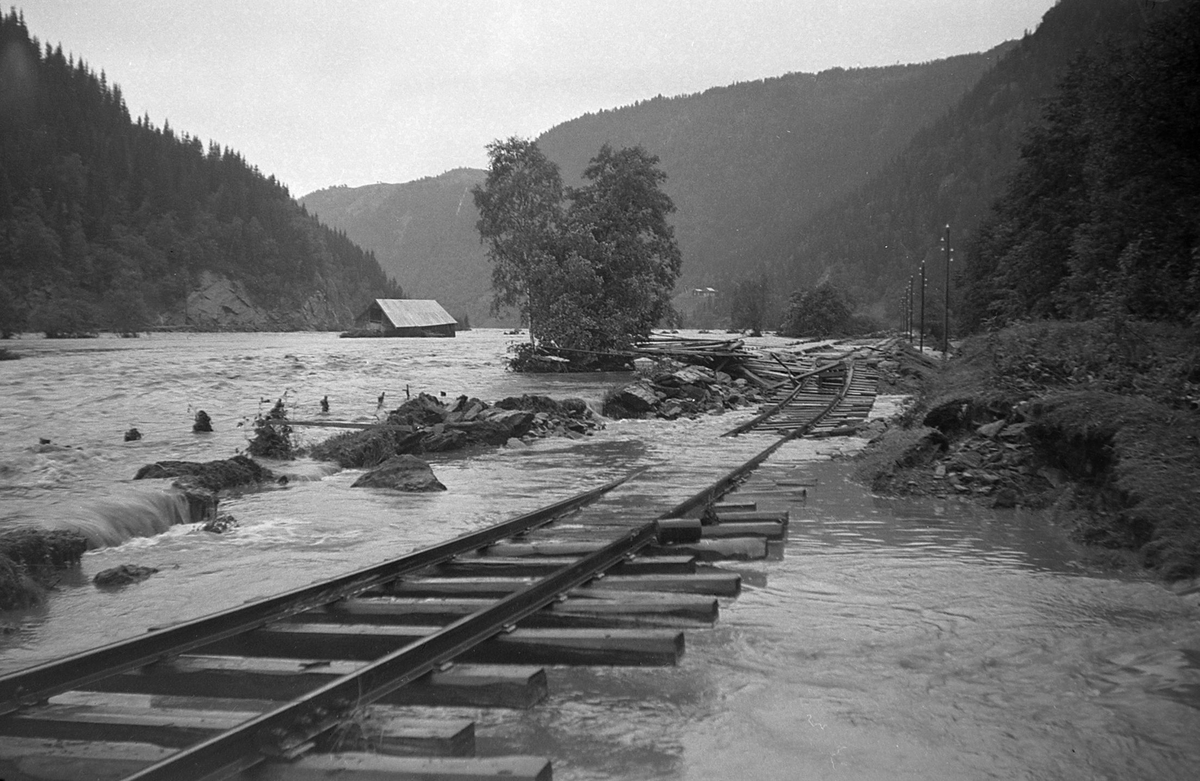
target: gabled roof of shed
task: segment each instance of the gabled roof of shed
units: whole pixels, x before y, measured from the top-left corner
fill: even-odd
[[[375,299],[383,313],[392,323],[396,328],[411,327],[437,326],[457,323],[436,300],[394,299]]]

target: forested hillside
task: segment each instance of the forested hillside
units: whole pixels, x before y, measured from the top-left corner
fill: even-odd
[[[1028,318],[1090,319],[1102,315],[1186,324],[1200,322],[1200,63],[1200,2],[1158,12],[1138,41],[1124,47],[1108,46],[1072,64],[1043,120],[1029,135],[1017,171],[1006,193],[981,228],[966,260],[963,324],[970,328],[1001,325]]]
[[[468,190],[485,179],[483,170],[458,169],[440,175],[402,184],[382,184],[357,187],[331,187],[303,196],[300,200],[309,211],[329,225],[343,231],[364,247],[370,248],[388,274],[401,281],[407,294],[415,298],[434,298],[452,315],[461,320],[466,314],[474,326],[515,323],[515,316],[503,321],[490,316],[491,274],[476,226],[479,216]]]
[[[306,213],[275,178],[265,176],[234,151],[152,124],[146,116],[132,121],[119,88],[54,46],[40,45],[16,11],[0,16],[0,332],[39,330],[62,335],[108,330],[134,332],[154,326],[231,327],[217,313],[200,323],[188,303],[200,288],[222,288],[250,313],[239,325],[266,328],[341,328],[373,297],[398,295],[372,255]]]
[[[995,64],[1006,47],[1000,46],[987,53],[964,55],[922,64],[848,70],[837,68],[816,74],[798,73],[711,89],[699,94],[672,98],[657,97],[628,107],[586,115],[553,128],[536,140],[572,184],[603,142],[616,147],[639,146],[659,158],[668,178],[664,188],[678,208],[672,219],[684,258],[682,285],[723,288],[763,267],[760,247],[791,235],[793,226],[875,174],[909,143],[919,130],[946,112]]]
[[[1127,40],[1136,35],[1148,17],[1162,11],[1161,5],[1134,0],[1063,0],[1047,12],[1037,30],[1020,41],[950,112],[919,133],[896,158],[850,194],[830,204],[778,236],[764,235],[755,246],[754,255],[771,260],[773,275],[788,287],[807,287],[826,280],[850,292],[861,305],[872,306],[877,316],[900,322],[900,293],[923,259],[931,262],[938,273],[931,275],[928,300],[940,320],[943,270],[940,240],[946,224],[952,225],[952,245],[960,252],[994,200],[1002,194],[1018,160],[1023,134],[1040,116],[1070,62],[1082,51],[1093,50],[1107,40]]]

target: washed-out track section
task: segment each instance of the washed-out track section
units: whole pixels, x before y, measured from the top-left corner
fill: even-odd
[[[853,433],[865,422],[874,404],[879,378],[871,352],[883,352],[893,340],[880,340],[865,343],[844,340],[822,342],[785,356],[771,352],[770,357],[776,367],[762,357],[750,371],[769,394],[755,417],[723,435],[734,436],[751,431],[774,432],[786,437],[825,436]]]
[[[736,482],[725,479],[655,520],[640,523],[611,518],[592,525],[580,512],[634,474],[551,506],[354,573],[0,677],[0,779],[345,779],[550,779],[550,761],[536,756],[475,757],[474,723],[438,716],[441,707],[531,708],[547,696],[546,665],[675,665],[684,654],[684,629],[709,626],[718,618],[719,598],[734,598],[742,587],[738,574],[711,565],[718,560],[762,558],[785,535],[787,516],[740,512],[719,526],[677,516],[694,513]],[[428,717],[411,717],[415,705]]]

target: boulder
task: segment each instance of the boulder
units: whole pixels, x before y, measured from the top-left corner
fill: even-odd
[[[127,564],[100,571],[93,579],[93,583],[100,588],[118,588],[145,580],[160,570],[156,568]]]
[[[535,413],[528,410],[509,410],[494,408],[480,414],[477,419],[503,431],[507,434],[500,444],[510,438],[516,437],[518,438],[529,432],[535,418]]]
[[[658,413],[660,417],[669,420],[673,420],[679,418],[684,412],[684,407],[679,401],[671,400],[664,403]]]
[[[192,430],[196,433],[209,433],[213,431],[210,417],[203,409],[196,413]]]
[[[201,527],[202,531],[218,534],[224,533],[236,528],[239,524],[235,517],[226,513],[222,513],[204,523]]]
[[[422,446],[425,431],[413,431],[410,427],[400,426],[395,428],[380,428],[338,434],[312,447],[309,452],[314,459],[335,462],[343,468],[372,468],[399,454],[415,452]]]
[[[435,477],[431,468],[426,462],[412,455],[406,454],[392,457],[377,468],[361,476],[353,483],[352,487],[388,488],[408,492],[426,492],[447,490],[445,486]]]
[[[983,437],[994,438],[1006,427],[1006,420],[997,420],[980,426],[976,429],[976,433]]]
[[[1025,436],[1030,423],[1013,423],[1006,426],[999,435],[1001,439],[1008,440],[1018,440]]]
[[[465,431],[455,429],[445,430],[443,426],[443,431],[429,431],[421,440],[421,452],[447,452],[461,449],[469,444],[469,437]]]
[[[712,371],[703,367],[695,366],[687,366],[673,373],[673,377],[677,385],[696,385],[707,386],[715,383],[715,376]]]
[[[621,417],[636,416],[654,409],[660,401],[654,389],[648,382],[638,382],[626,386],[606,400],[605,409],[605,414],[611,417]]]
[[[239,455],[229,459],[206,462],[163,461],[143,466],[134,476],[134,480],[147,479],[176,478],[175,486],[186,489],[197,488],[214,491],[249,485],[254,485],[274,479],[272,472],[245,456]]]
[[[405,424],[415,426],[430,426],[444,421],[450,410],[437,398],[425,393],[421,393],[406,402],[388,415],[388,422],[394,424]]]

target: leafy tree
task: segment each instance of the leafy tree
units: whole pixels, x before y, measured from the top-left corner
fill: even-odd
[[[618,312],[624,316],[621,332],[633,335],[648,335],[651,328],[670,313],[670,297],[681,270],[682,258],[667,216],[676,210],[671,198],[660,189],[668,176],[657,167],[659,160],[639,147],[626,148],[615,152],[605,143],[583,172],[587,185],[567,191],[571,202],[569,220],[573,227],[588,234],[594,243],[594,265],[603,282],[607,299],[618,306]]]
[[[489,166],[485,183],[472,188],[472,195],[480,215],[477,227],[492,262],[493,312],[505,306],[515,306],[530,326],[531,339],[535,337],[535,313],[542,314],[548,303],[542,298],[538,272],[555,264],[563,230],[563,187],[557,165],[546,159],[533,141],[513,137],[488,145]]]
[[[780,331],[781,335],[789,337],[819,337],[841,336],[848,333],[852,324],[852,304],[848,296],[838,288],[827,283],[810,290],[798,290],[792,294]]]
[[[515,304],[530,327],[531,341],[567,352],[579,363],[589,363],[585,356],[623,348],[632,339],[647,335],[652,327],[671,312],[670,295],[680,271],[681,256],[666,218],[675,207],[659,187],[666,175],[657,166],[658,159],[637,148],[614,151],[605,145],[584,171],[585,185],[564,190],[557,166],[544,157],[535,142],[514,138],[488,145],[490,164],[486,182],[472,191],[480,216],[478,228],[493,263],[494,308]]]

